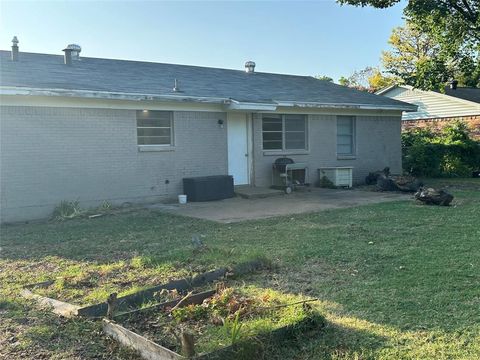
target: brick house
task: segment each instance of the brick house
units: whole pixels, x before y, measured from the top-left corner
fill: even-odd
[[[402,117],[402,128],[407,129],[417,127],[428,127],[434,129],[441,129],[447,124],[457,120],[464,121],[469,127],[472,138],[480,141],[480,88],[472,88],[458,87],[455,83],[445,89],[444,93],[432,91],[424,91],[405,85],[394,85],[378,91],[376,94],[417,105],[419,111],[404,113]]]
[[[232,174],[236,185],[270,186],[272,163],[276,158],[286,156],[308,164],[312,184],[316,179],[316,169],[323,166],[352,166],[354,182],[360,183],[369,171],[390,167],[394,173],[401,173],[401,145],[400,136],[402,111],[416,111],[416,106],[309,77],[256,72],[254,63],[246,62],[244,70],[235,70],[157,63],[82,57],[78,46],[70,46],[60,55],[19,52],[15,43],[11,51],[0,51],[1,67],[0,101],[1,163],[1,222],[20,221],[48,217],[55,206],[63,200],[79,200],[83,207],[98,206],[104,199],[114,204],[165,201],[182,193],[182,178],[195,176]]]

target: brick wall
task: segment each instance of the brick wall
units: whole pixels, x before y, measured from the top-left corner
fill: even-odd
[[[0,111],[0,145],[1,221],[16,221],[47,217],[61,200],[79,200],[83,207],[98,206],[104,199],[118,205],[125,202],[138,203],[163,200],[174,197],[182,191],[182,177],[227,174],[227,143],[226,128],[220,128],[216,122],[220,119],[226,120],[226,113],[204,112],[175,112],[174,130],[175,144],[173,151],[157,152],[139,152],[136,139],[136,122],[135,111],[128,110],[1,106]]]
[[[340,166],[353,166],[354,183],[362,183],[369,172],[383,169],[388,165],[393,173],[401,173],[401,116],[357,116],[356,125],[356,155],[354,159],[337,159],[336,152],[336,115],[310,115],[308,132],[309,144],[309,150],[304,154],[297,152],[287,152],[283,154],[278,152],[271,154],[262,150],[261,114],[254,114],[254,145],[255,185],[270,185],[272,164],[275,159],[284,155],[291,158],[296,162],[307,162],[310,172],[310,182],[315,183],[318,179],[317,169],[321,167]]]
[[[417,120],[410,120],[402,122],[402,130],[405,130],[413,128],[423,128],[428,127],[435,131],[441,130],[444,126],[454,121],[459,120],[465,122],[468,126],[470,130],[470,134],[473,139],[480,141],[480,115],[475,115],[471,116],[451,117],[437,118]]]
[[[162,201],[173,197],[182,192],[182,177],[227,174],[227,127],[218,127],[218,119],[226,120],[226,114],[221,112],[175,112],[174,130],[175,144],[173,151],[151,152],[140,152],[137,147],[135,110],[0,106],[0,216],[2,222],[27,220],[48,217],[56,205],[63,200],[79,200],[83,207],[94,207],[106,200],[114,204]],[[323,166],[354,166],[354,181],[359,184],[369,172],[389,166],[395,174],[401,172],[400,116],[358,116],[356,124],[357,156],[353,159],[339,160],[336,156],[336,115],[309,115],[309,151],[303,154],[284,154],[299,162],[307,162],[311,172],[310,182],[314,183],[318,178],[317,169]],[[254,178],[256,186],[269,186],[271,181],[271,166],[273,161],[282,154],[268,154],[262,150],[261,115],[253,114]]]

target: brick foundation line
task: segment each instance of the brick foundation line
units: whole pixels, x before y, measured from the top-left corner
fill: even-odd
[[[470,136],[474,139],[480,141],[480,115],[472,115],[470,116],[449,117],[437,118],[433,118],[413,120],[408,120],[402,121],[402,130],[406,130],[414,128],[430,128],[436,131],[440,130],[444,127],[452,122],[457,121],[462,121],[466,123],[470,130]]]

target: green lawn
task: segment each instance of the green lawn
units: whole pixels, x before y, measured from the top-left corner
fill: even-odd
[[[127,293],[148,285],[261,256],[267,256],[276,265],[273,270],[245,278],[247,283],[283,292],[318,297],[329,325],[321,333],[268,354],[268,358],[299,359],[480,359],[480,181],[476,179],[427,181],[427,185],[447,187],[456,197],[452,207],[423,206],[411,201],[389,203],[226,225],[146,211],[107,216],[94,219],[79,219],[62,222],[9,226],[1,228],[0,279],[0,358],[13,359],[130,359],[134,356],[103,336],[98,322],[62,319],[34,307],[17,295],[22,285],[47,279],[56,279],[55,288],[48,293],[78,304],[101,302],[112,291]],[[209,248],[196,254],[191,243],[192,234],[199,234]]]

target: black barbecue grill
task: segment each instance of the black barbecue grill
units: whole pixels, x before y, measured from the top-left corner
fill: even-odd
[[[284,173],[286,170],[286,166],[294,163],[293,159],[284,157],[285,158],[277,158],[274,163],[273,166],[280,172]]]
[[[279,187],[284,189],[287,194],[289,194],[299,186],[306,186],[308,182],[307,180],[308,176],[308,166],[304,163],[295,163],[293,159],[285,157],[275,159],[272,168],[272,187]]]

